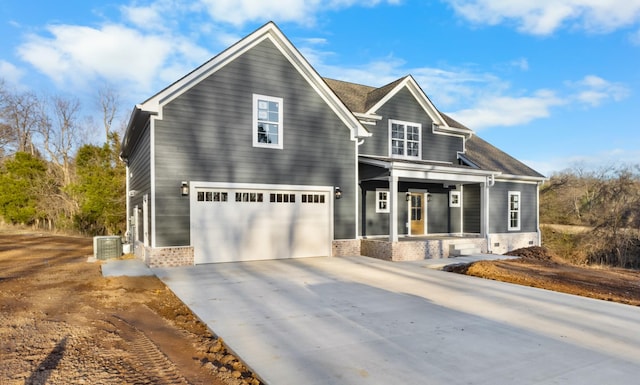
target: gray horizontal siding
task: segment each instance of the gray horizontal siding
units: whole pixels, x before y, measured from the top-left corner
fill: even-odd
[[[149,126],[147,123],[137,143],[135,144],[134,149],[128,160],[129,170],[129,189],[144,193],[149,193],[151,184],[150,173],[151,168],[150,163],[151,156],[150,153],[150,133]],[[138,198],[142,203],[142,198],[135,197],[132,202],[137,202]]]
[[[433,134],[432,129],[432,121],[413,96],[407,89],[402,89],[375,113],[384,117],[374,126],[366,126],[373,136],[366,139],[360,149],[360,153],[369,155],[384,156],[389,156],[389,120],[400,120],[422,124],[422,159],[457,163],[457,153],[463,150],[463,139],[456,136]]]
[[[388,183],[381,181],[374,181],[372,182],[362,182],[361,187],[361,234],[365,236],[385,235],[389,235],[389,213],[376,213],[376,189],[388,189]]]
[[[155,123],[156,209],[156,234],[157,246],[189,244],[189,201],[178,195],[180,180],[192,180],[216,182],[340,186],[344,197],[335,201],[334,212],[335,239],[355,238],[355,146],[348,129],[271,42],[265,41],[250,50],[164,107],[162,120]],[[253,147],[252,113],[253,93],[283,98],[283,150]]]
[[[490,232],[495,233],[518,232],[518,231],[508,231],[508,191],[519,191],[521,194],[521,224],[519,232],[536,232],[538,228],[537,217],[537,185],[533,184],[506,182],[497,182],[494,186],[490,188]]]
[[[468,233],[481,233],[481,202],[480,185],[464,185],[462,197],[463,203],[463,232]]]
[[[444,192],[430,192],[429,200],[427,203],[427,231],[431,234],[436,234],[449,233],[449,220],[448,197],[448,193]]]
[[[150,129],[148,123],[142,131],[142,132],[134,146],[128,161],[129,183],[129,189],[138,192],[132,197],[128,197],[130,210],[127,214],[127,219],[133,214],[133,209],[137,206],[141,211],[143,207],[143,195],[150,194],[151,186],[151,171],[150,134]],[[143,222],[140,221],[139,226],[136,230],[138,234],[138,239],[143,239]],[[150,219],[151,212],[147,212],[148,219]]]

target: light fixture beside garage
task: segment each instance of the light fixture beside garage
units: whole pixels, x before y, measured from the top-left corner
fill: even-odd
[[[335,199],[340,199],[342,196],[342,192],[340,187],[338,186],[336,187],[335,188]]]
[[[186,196],[189,195],[189,189],[188,182],[184,181],[182,181],[181,184],[181,190],[180,188],[181,194],[182,196]]]

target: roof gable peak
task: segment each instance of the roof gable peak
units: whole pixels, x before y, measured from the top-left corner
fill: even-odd
[[[323,80],[310,64],[277,26],[274,22],[270,21],[233,45],[223,51],[178,80],[137,106],[139,110],[158,115],[162,118],[162,106],[179,96],[209,76],[213,74],[249,50],[267,39],[271,41],[276,47],[306,80],[345,124],[350,129],[352,139],[370,136],[370,134]]]

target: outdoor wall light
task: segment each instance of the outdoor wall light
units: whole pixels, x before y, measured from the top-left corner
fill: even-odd
[[[340,188],[341,187],[335,187],[335,199],[340,199],[342,196],[342,192]]]
[[[181,194],[182,196],[186,196],[189,195],[189,189],[188,182],[184,181],[182,181],[181,184],[181,189],[180,187]]]
[[[411,194],[412,193],[408,192],[406,194],[406,200],[408,203],[411,199]]]

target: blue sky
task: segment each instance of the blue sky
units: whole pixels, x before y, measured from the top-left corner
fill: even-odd
[[[94,113],[97,90],[106,83],[118,91],[122,104],[122,119],[126,119],[133,107],[268,21],[273,19],[322,76],[378,87],[411,73],[438,108],[475,130],[478,135],[545,174],[576,166],[591,168],[621,164],[640,164],[640,0],[444,0],[438,1],[384,0],[162,0],[158,1],[132,0],[71,0],[63,2],[5,0],[0,5],[0,76],[11,89],[79,98],[86,114]]]

